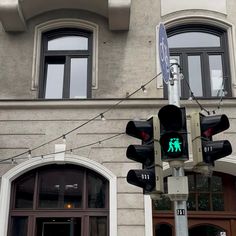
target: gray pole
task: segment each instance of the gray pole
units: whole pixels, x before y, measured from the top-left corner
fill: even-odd
[[[175,200],[174,203],[175,226],[175,236],[188,236],[188,231],[187,212],[186,201]],[[179,62],[175,59],[171,59],[169,63],[173,65],[171,66],[171,70],[173,77],[174,78],[170,78],[170,80],[168,84],[168,92],[169,104],[175,105],[179,107],[180,105],[180,97],[179,93],[180,89],[180,77],[179,68],[177,64]],[[183,161],[179,161],[177,162],[171,162],[169,163],[171,168],[172,168],[172,176],[177,177],[181,177],[185,175],[183,165],[184,167],[184,163]]]

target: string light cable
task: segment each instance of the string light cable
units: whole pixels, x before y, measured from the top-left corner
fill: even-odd
[[[31,159],[39,157],[42,159],[47,156],[50,156],[63,153],[70,152],[68,153],[72,154],[74,150],[78,150],[84,148],[93,146],[97,144],[100,144],[104,142],[118,137],[125,134],[125,132],[121,132],[123,133],[118,133],[107,138],[101,139],[101,140],[86,144],[76,147],[67,149],[62,151],[53,152],[34,156],[31,156]],[[16,159],[18,158],[6,158],[8,159],[4,159],[0,160],[0,163],[5,162],[11,160],[11,164],[17,164]]]
[[[21,153],[15,155],[11,157],[0,160],[0,163],[3,163],[2,162],[14,159],[14,160],[23,155],[29,154],[29,151],[31,155],[32,153],[32,152],[42,147],[47,145],[60,139],[64,139],[63,140],[64,143],[66,139],[66,136],[81,128],[86,125],[100,117],[104,119],[105,119],[104,114],[115,108],[120,104],[125,101],[129,99],[132,96],[141,90],[143,90],[143,88],[149,84],[159,76],[163,73],[161,72],[155,75],[155,76],[145,83],[140,87],[127,95],[116,103],[112,105],[107,109],[101,113],[98,114],[93,117],[80,125],[61,135],[48,141],[41,144],[35,147]]]
[[[185,77],[184,76],[182,72],[182,69],[179,63],[171,63],[170,67],[172,67],[174,65],[178,66],[178,67],[180,71],[181,79],[184,80],[184,81],[186,84],[190,92],[190,98],[195,100],[196,104],[197,103],[201,110],[205,111],[209,116],[210,112],[207,109],[202,106],[195,96],[187,80],[183,78]],[[172,78],[173,78],[173,72],[170,70]]]

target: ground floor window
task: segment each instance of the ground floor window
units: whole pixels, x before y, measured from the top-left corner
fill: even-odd
[[[108,236],[109,222],[109,200],[109,183],[107,179],[91,170],[73,165],[65,164],[67,165],[50,165],[38,168],[27,173],[19,177],[13,182],[12,187],[9,221],[9,236],[75,236],[85,235],[92,236]]]
[[[189,195],[187,203],[188,215],[189,236],[236,236],[236,188],[235,190],[236,177],[231,175],[220,173],[215,173],[210,177],[190,172],[185,174],[188,176]],[[155,236],[175,236],[175,227],[173,207],[173,202],[170,201],[168,197],[164,195],[161,200],[153,201],[153,231]],[[165,180],[165,187],[167,190],[167,177]]]

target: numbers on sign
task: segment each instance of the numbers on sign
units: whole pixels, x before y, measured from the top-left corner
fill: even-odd
[[[213,147],[211,146],[207,146],[209,147],[204,147],[204,151],[205,153],[213,151]]]
[[[142,173],[141,178],[145,180],[149,180],[150,178],[149,174],[143,174]]]
[[[185,209],[177,209],[176,212],[177,210],[177,215],[185,215]]]

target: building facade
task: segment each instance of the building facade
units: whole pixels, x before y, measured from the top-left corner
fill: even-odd
[[[160,73],[158,45],[158,23],[163,22],[166,27],[171,58],[177,59],[183,77],[180,88],[181,105],[186,107],[188,118],[190,157],[185,167],[189,182],[188,221],[190,235],[236,236],[236,159],[234,147],[236,143],[234,137],[236,130],[236,53],[235,15],[236,3],[232,0],[224,0],[217,2],[200,0],[196,2],[185,0],[178,2],[171,0],[104,0],[58,1],[50,0],[18,1],[6,0],[0,2],[0,128],[0,175],[1,179],[0,204],[0,236],[29,236],[50,235],[53,231],[56,235],[111,236],[131,235],[138,236],[174,236],[173,206],[166,197],[152,202],[149,196],[144,196],[141,189],[126,183],[127,171],[134,168],[141,168],[139,164],[126,158],[127,145],[140,142],[126,135],[125,128],[128,121],[134,119],[144,120],[153,115],[157,114],[159,109],[168,103],[167,88]],[[192,171],[191,135],[189,124],[189,117],[192,112],[201,112],[206,115],[225,114],[229,117],[231,127],[218,137],[225,138],[231,142],[233,150],[231,155],[217,161],[211,178],[205,177]],[[169,166],[164,162],[164,173],[167,178],[171,173]],[[148,92],[144,93],[144,87]]]

